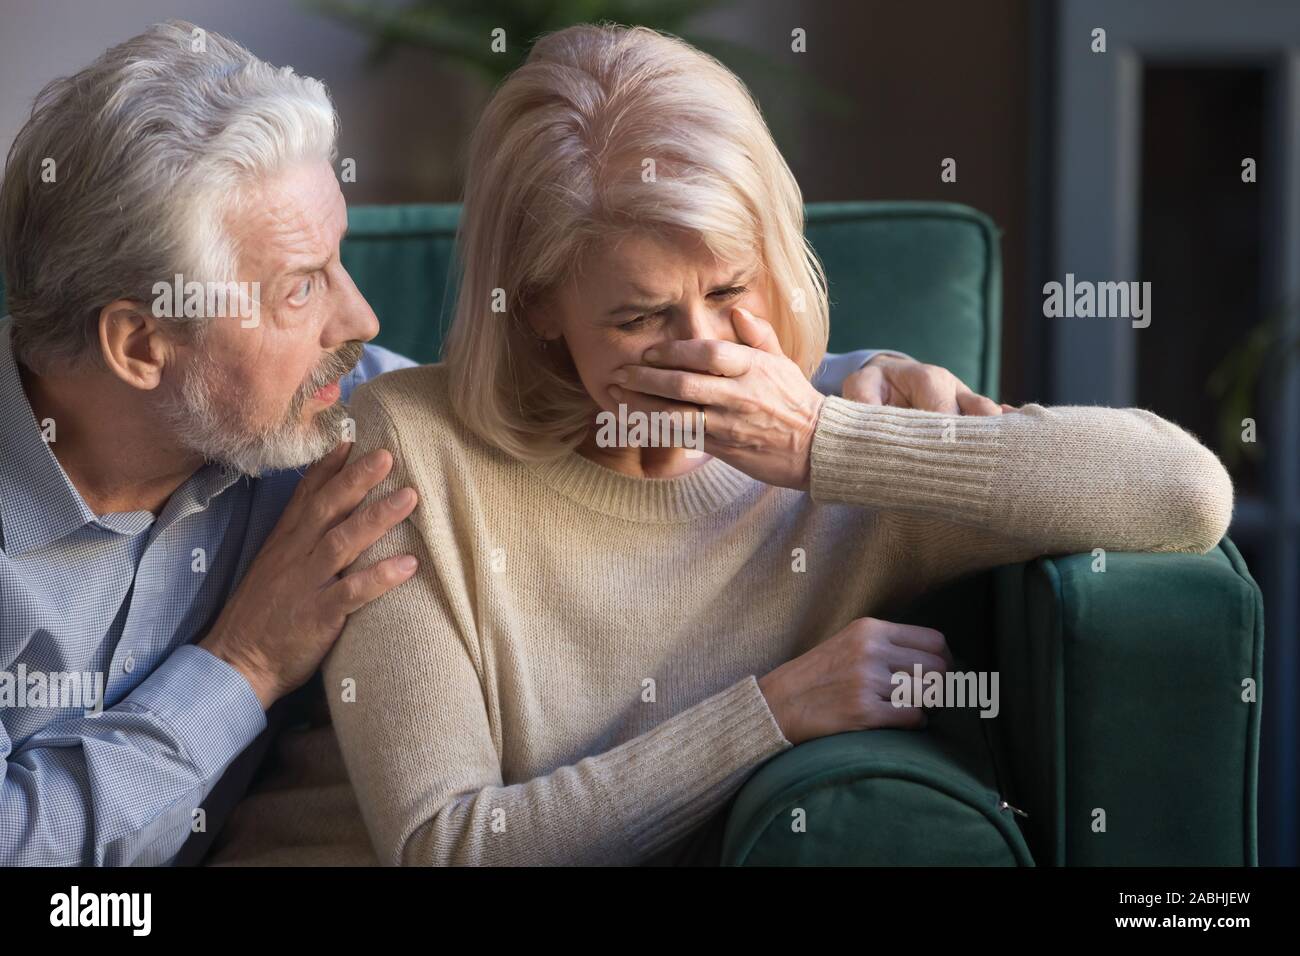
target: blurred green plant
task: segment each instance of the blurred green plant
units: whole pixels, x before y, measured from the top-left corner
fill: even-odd
[[[1228,351],[1207,380],[1206,390],[1219,404],[1219,445],[1226,467],[1232,470],[1244,459],[1256,464],[1261,456],[1260,442],[1242,442],[1243,419],[1258,419],[1259,404],[1267,405],[1277,400],[1276,391],[1290,364],[1300,356],[1300,337],[1287,332],[1288,310],[1279,308],[1253,329],[1241,344]]]
[[[692,20],[712,10],[732,5],[736,0],[407,0],[402,4],[375,0],[303,0],[306,7],[364,33],[373,39],[366,58],[373,66],[388,60],[398,48],[409,47],[428,51],[475,74],[493,86],[524,62],[533,42],[543,34],[581,23],[607,22],[643,26],[673,34],[719,59],[741,75],[763,72],[776,76],[786,89],[808,96],[816,107],[843,118],[853,115],[853,101],[815,81],[805,72],[742,45],[691,29]],[[492,30],[505,29],[506,52],[491,51]]]

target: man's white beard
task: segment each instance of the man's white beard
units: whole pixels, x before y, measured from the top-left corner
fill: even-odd
[[[340,442],[347,411],[340,401],[325,408],[304,424],[301,410],[307,398],[322,386],[336,380],[356,363],[352,359],[343,370],[338,361],[327,360],[295,395],[281,421],[270,425],[252,426],[255,415],[246,398],[217,385],[221,372],[202,354],[187,368],[179,393],[164,400],[161,412],[181,446],[240,474],[255,477],[267,471],[303,467],[323,457]]]

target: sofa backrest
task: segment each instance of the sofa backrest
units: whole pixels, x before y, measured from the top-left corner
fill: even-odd
[[[832,352],[867,347],[896,348],[924,361],[947,367],[977,391],[991,395],[997,392],[1001,283],[997,228],[985,215],[962,205],[931,202],[845,202],[808,205],[807,234],[825,266],[830,286]],[[452,264],[459,205],[354,206],[349,211],[349,233],[343,245],[343,261],[381,321],[380,344],[421,361],[435,361],[453,311],[455,297]],[[4,313],[0,286],[0,316]]]
[[[808,205],[807,234],[827,270],[832,308],[831,351],[887,346],[948,368],[975,389],[988,394],[997,389],[1001,278],[997,228],[987,217],[963,205],[930,202],[847,202]],[[453,205],[353,206],[343,260],[382,322],[379,343],[424,362],[434,360],[453,313],[456,290],[449,284],[459,206]]]

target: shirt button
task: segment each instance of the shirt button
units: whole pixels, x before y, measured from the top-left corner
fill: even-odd
[[[134,671],[135,664],[134,658],[129,654],[123,661],[123,670],[128,674]]]

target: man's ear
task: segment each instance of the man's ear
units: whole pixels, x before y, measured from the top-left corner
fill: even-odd
[[[151,390],[160,383],[168,352],[160,322],[140,302],[121,299],[110,303],[101,310],[98,321],[99,342],[102,356],[108,369],[120,379],[135,388]]]

